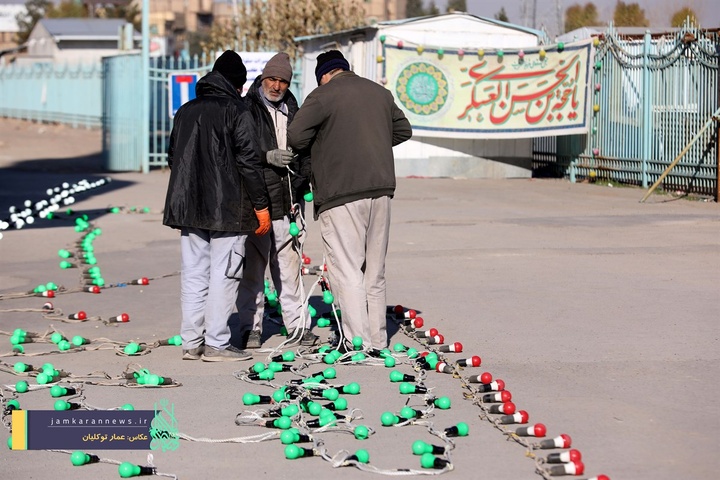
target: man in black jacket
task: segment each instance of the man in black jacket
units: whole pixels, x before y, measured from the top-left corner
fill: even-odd
[[[302,192],[307,186],[307,181],[303,174],[308,165],[306,159],[297,158],[287,149],[286,130],[298,109],[298,103],[289,88],[293,73],[287,53],[281,52],[272,57],[252,85],[244,99],[254,119],[263,165],[264,180],[269,193],[272,228],[270,234],[265,236],[249,235],[245,245],[246,249],[244,276],[240,283],[237,307],[241,319],[254,318],[247,339],[246,348],[257,348],[261,346],[262,326],[264,311],[264,274],[268,265],[282,311],[283,322],[288,332],[288,340],[310,347],[319,339],[309,330],[311,321],[304,303],[301,274],[304,228]],[[300,231],[295,235],[290,234],[290,227],[294,223]]]
[[[229,317],[233,312],[243,265],[244,243],[248,234],[266,235],[270,228],[267,190],[263,179],[259,149],[255,137],[252,116],[239,95],[246,80],[246,69],[237,53],[227,50],[217,59],[211,72],[197,82],[196,98],[182,106],[175,116],[168,153],[168,164],[171,170],[165,205],[163,223],[181,231],[181,292],[183,359],[210,361],[234,361],[250,359],[251,355],[230,345]]]
[[[389,238],[391,201],[396,185],[392,147],[411,138],[412,130],[410,123],[395,102],[391,91],[350,71],[349,63],[337,49],[318,55],[315,73],[319,87],[309,94],[288,129],[288,144],[298,151],[311,148],[312,181],[315,219],[319,218],[331,289],[338,300],[342,314],[342,332],[348,341],[359,336],[366,347],[378,350],[387,347],[385,261]]]

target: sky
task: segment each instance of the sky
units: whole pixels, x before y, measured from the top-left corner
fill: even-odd
[[[564,19],[564,12],[568,7],[578,4],[582,6],[593,2],[598,9],[600,20],[606,23],[612,19],[613,13],[618,0],[504,0],[500,2],[496,0],[466,0],[468,12],[480,16],[492,18],[504,7],[510,23],[532,27],[532,18],[533,4],[537,4],[537,17],[538,27],[545,25],[548,32],[552,37],[557,33],[558,17],[557,4],[561,10],[560,18]],[[669,27],[672,14],[686,5],[694,10],[700,20],[701,26],[705,28],[715,28],[720,27],[720,0],[624,0],[625,4],[638,3],[650,22],[650,26],[656,28]],[[441,12],[445,12],[447,0],[434,0]],[[523,4],[527,13],[523,16]],[[430,4],[429,0],[425,0],[425,5]]]

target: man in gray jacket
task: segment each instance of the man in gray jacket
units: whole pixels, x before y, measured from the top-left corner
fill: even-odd
[[[308,96],[288,128],[288,143],[296,152],[310,148],[315,220],[319,219],[331,289],[337,298],[342,314],[342,334],[348,341],[356,337],[362,338],[365,347],[379,350],[387,347],[385,258],[387,253],[390,222],[390,204],[396,185],[392,147],[412,137],[412,126],[395,103],[391,91],[350,71],[349,64],[340,51],[332,50],[318,56],[315,72],[319,87]]]

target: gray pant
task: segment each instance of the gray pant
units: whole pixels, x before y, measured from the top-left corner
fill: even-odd
[[[272,230],[265,236],[249,235],[246,242],[244,275],[239,288],[237,307],[241,322],[245,322],[252,317],[252,329],[262,331],[262,323],[264,312],[264,277],[266,269],[269,265],[270,274],[282,309],[283,322],[288,331],[303,326],[309,329],[311,320],[308,314],[303,311],[303,302],[301,284],[301,250],[304,237],[303,229],[295,240],[289,233],[290,220],[287,216],[282,219],[272,220]],[[301,317],[306,320],[301,323]]]
[[[343,335],[349,340],[356,336],[361,337],[365,346],[380,349],[387,348],[385,259],[387,252],[390,226],[391,200],[389,196],[372,199],[363,199],[326,210],[319,215],[322,237],[328,270],[331,290],[341,310]]]
[[[238,279],[226,277],[229,262],[242,253],[242,246],[245,236],[236,233],[212,231],[193,228],[182,228],[181,233],[181,303],[182,317],[181,334],[184,349],[196,348],[203,344],[219,349],[224,349],[229,346],[230,332],[228,321],[234,309],[238,286]]]

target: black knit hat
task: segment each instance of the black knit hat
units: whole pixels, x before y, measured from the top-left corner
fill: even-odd
[[[242,89],[247,79],[247,71],[240,56],[235,52],[231,50],[226,50],[215,62],[212,71],[220,73],[237,89]]]
[[[315,70],[315,74],[318,85],[320,85],[320,81],[323,75],[339,68],[345,70],[350,70],[349,64],[340,51],[336,50],[331,50],[321,54],[317,58],[317,64]]]

